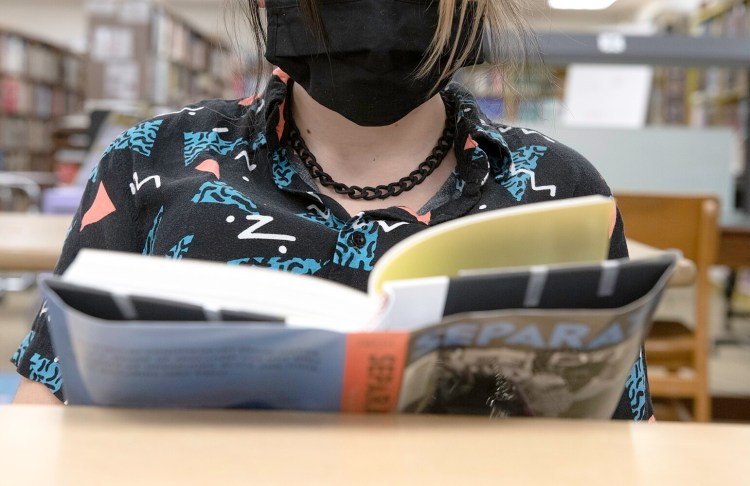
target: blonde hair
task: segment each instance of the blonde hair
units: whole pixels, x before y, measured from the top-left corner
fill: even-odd
[[[439,63],[444,52],[449,51],[449,58],[441,72],[441,81],[450,77],[467,62],[472,54],[474,44],[484,41],[484,53],[487,63],[506,71],[506,75],[523,67],[530,54],[536,46],[531,30],[521,11],[520,3],[516,0],[439,0],[439,17],[438,26],[429,50],[422,64],[416,73],[417,77],[426,77]],[[459,11],[459,29],[469,28],[468,36],[461,32],[453,32],[453,17]],[[462,34],[469,40],[464,46],[459,45]],[[475,12],[467,21],[471,7]]]
[[[502,70],[506,78],[525,67],[530,54],[538,54],[539,50],[531,30],[522,12],[521,0],[432,0],[439,2],[439,19],[437,28],[430,47],[421,65],[414,74],[419,78],[427,77],[437,66],[441,70],[439,83],[452,76],[467,62],[474,51],[473,47],[479,42],[483,42],[485,62]],[[250,25],[250,31],[255,57],[259,63],[255,70],[259,78],[264,74],[261,65],[266,39],[265,26],[258,7],[258,0],[227,0],[233,2]],[[301,9],[307,18],[312,32],[327,44],[327,36],[318,7],[318,0],[298,0]],[[453,31],[455,12],[459,12],[459,29],[469,29],[468,34]],[[444,66],[440,63],[445,52],[450,54]],[[465,45],[459,45],[462,37],[468,40]]]

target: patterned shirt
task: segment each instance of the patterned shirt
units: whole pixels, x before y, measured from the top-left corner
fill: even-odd
[[[364,290],[369,273],[377,259],[399,241],[428,227],[466,215],[535,202],[595,194],[612,195],[606,183],[592,165],[575,151],[533,130],[493,124],[480,111],[474,98],[457,84],[450,85],[442,95],[455,105],[457,167],[443,188],[424,208],[393,207],[349,215],[337,202],[318,191],[304,166],[287,144],[286,106],[289,78],[277,70],[263,95],[242,100],[211,100],[151,119],[128,130],[109,146],[89,180],[55,271],[62,274],[82,247],[160,255],[174,259],[193,258],[264,267],[325,278]],[[43,305],[31,330],[11,359],[21,375],[46,385],[60,398],[63,384],[48,333],[46,309]],[[648,419],[652,414],[643,356],[637,358],[614,418]],[[618,216],[611,242],[610,259],[627,256],[622,222]]]

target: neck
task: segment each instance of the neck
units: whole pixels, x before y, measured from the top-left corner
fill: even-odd
[[[323,168],[336,180],[351,185],[373,185],[392,182],[406,175],[413,170],[429,155],[444,129],[446,120],[445,108],[441,95],[436,95],[395,124],[382,127],[362,127],[317,103],[300,85],[293,83],[292,115],[302,137]]]

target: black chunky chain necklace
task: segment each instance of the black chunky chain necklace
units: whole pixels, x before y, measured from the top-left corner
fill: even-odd
[[[296,125],[289,116],[290,124],[288,135],[290,145],[300,157],[312,176],[320,182],[323,186],[331,188],[338,194],[345,195],[352,199],[368,201],[396,196],[412,189],[421,183],[438,168],[453,147],[455,136],[455,119],[452,100],[444,99],[447,118],[445,128],[441,137],[426,160],[407,176],[396,181],[385,185],[358,187],[360,186],[350,186],[333,180],[330,175],[325,172],[307,147]]]

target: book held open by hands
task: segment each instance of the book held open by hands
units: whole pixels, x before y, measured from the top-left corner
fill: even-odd
[[[396,245],[379,260],[370,276],[368,294],[318,278],[252,267],[234,267],[221,263],[160,258],[84,249],[63,275],[42,281],[50,316],[50,331],[63,376],[63,392],[68,403],[120,406],[237,407],[370,412],[432,412],[608,418],[614,410],[677,255],[668,253],[643,261],[606,261],[614,202],[606,197],[592,196],[487,212],[428,228]]]

